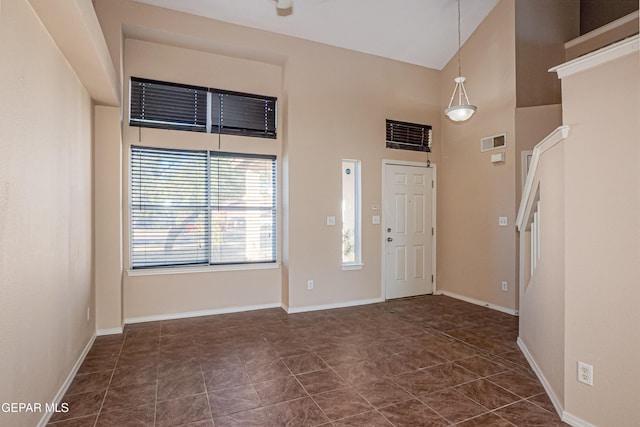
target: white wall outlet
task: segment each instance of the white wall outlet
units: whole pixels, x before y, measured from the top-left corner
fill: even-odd
[[[308,290],[309,290],[313,289],[314,285],[314,281],[312,280],[308,280],[307,282],[307,286]]]
[[[582,362],[578,361],[578,381],[588,385],[593,386],[593,366]]]
[[[505,292],[509,291],[508,290],[508,282],[506,281],[502,281],[501,284],[501,290]]]
[[[334,216],[327,216],[327,225],[332,226],[334,226],[336,223],[336,217]]]
[[[502,216],[500,217],[499,218],[499,226],[505,227],[508,226],[508,218],[506,216]]]

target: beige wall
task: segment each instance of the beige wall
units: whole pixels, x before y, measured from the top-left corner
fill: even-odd
[[[426,162],[426,154],[384,149],[385,118],[435,125],[434,138],[437,146],[440,115],[438,77],[436,71],[320,45],[301,45],[287,65],[288,116],[289,206],[289,307],[301,307],[381,298],[381,225],[372,225],[371,215],[380,215],[382,211],[373,212],[372,205],[382,203],[382,160],[386,158]],[[362,254],[364,269],[357,271],[341,271],[341,228],[326,226],[326,215],[341,216],[341,162],[342,158],[362,160]],[[306,281],[313,278],[316,287],[311,291],[306,290]]]
[[[123,185],[122,189],[124,212],[123,252],[125,269],[129,269],[129,200],[128,191],[130,146],[135,145],[176,148],[201,149],[281,155],[282,131],[277,140],[222,135],[219,142],[218,135],[132,127],[128,126],[128,84],[130,76],[141,77],[265,95],[281,98],[282,69],[276,65],[131,39],[125,39],[124,67],[125,97],[123,129]],[[137,276],[125,272],[123,282],[124,314],[125,320],[153,316],[227,309],[280,305],[281,295],[281,271],[277,269],[260,270]],[[109,177],[115,176],[117,164],[103,172]],[[118,235],[112,235],[111,240],[117,239]]]
[[[516,254],[515,241],[516,192],[515,185],[516,163],[520,161],[516,155],[515,134],[515,110],[516,106],[514,0],[502,0],[462,47],[462,74],[467,78],[466,87],[472,103],[478,105],[478,112],[468,121],[459,125],[442,118],[441,165],[439,169],[438,212],[438,277],[440,289],[462,295],[512,310],[516,309]],[[445,105],[449,102],[457,69],[456,57],[441,72],[440,85],[440,100]],[[507,149],[480,153],[480,138],[507,132]],[[507,160],[503,163],[491,164],[490,155],[503,150]],[[508,216],[509,227],[498,227],[498,216]],[[508,281],[509,292],[501,292],[502,280]]]
[[[533,184],[533,194],[537,193],[540,204],[540,258],[532,278],[529,270],[524,273],[524,290],[520,298],[519,337],[525,345],[549,384],[558,402],[564,404],[564,369],[565,309],[564,262],[565,258],[564,243],[565,222],[564,217],[564,144],[561,142],[541,155]],[[529,264],[530,254],[530,240],[521,249],[525,258],[525,264]]]
[[[580,32],[580,0],[516,0],[515,6],[516,36],[516,69],[517,107],[527,107],[540,105],[557,104],[561,102],[561,91],[560,82],[553,73],[548,72],[549,68],[564,62],[565,58],[564,43],[578,36]]]
[[[640,317],[638,307],[640,292],[638,281],[640,274],[640,155],[638,110],[640,106],[639,62],[637,49],[634,54],[563,79],[564,123],[572,126],[565,150],[566,167],[565,171],[566,277],[565,381],[566,411],[599,426],[631,427],[637,425],[639,419],[640,373],[636,367],[640,356]],[[594,388],[576,382],[576,364],[579,360],[594,365]]]
[[[92,254],[92,107],[90,98],[73,71],[25,0],[3,0],[0,15],[0,347],[0,402],[51,402],[95,331]],[[41,419],[42,413],[16,415],[0,413],[0,425],[33,426]],[[91,310],[91,318],[87,321],[87,308]]]
[[[121,165],[122,147],[120,111],[119,107],[95,106],[94,173],[94,225],[95,247],[96,325],[99,334],[119,331],[122,327],[123,320],[122,303],[123,240],[122,215],[122,169]]]
[[[531,107],[527,107],[517,108],[515,114],[516,138],[516,200],[519,205],[522,194],[522,188],[524,184],[522,177],[522,168],[521,153],[524,151],[530,151],[541,141],[555,129],[562,124],[562,104],[553,104]]]
[[[279,155],[280,189],[280,253],[283,266],[278,270],[239,271],[156,276],[124,276],[125,318],[171,315],[176,313],[280,303],[293,309],[381,298],[381,225],[371,225],[372,205],[381,203],[382,160],[387,158],[426,162],[426,154],[384,149],[384,119],[389,118],[434,125],[434,145],[438,145],[441,114],[439,76],[437,71],[314,43],[121,0],[96,1],[96,9],[114,60],[119,65],[122,28],[126,36],[123,69],[126,83],[130,75],[279,96],[279,136],[277,141],[222,136],[222,150],[272,153]],[[357,271],[341,271],[341,228],[326,226],[326,215],[340,216],[341,190],[341,161],[344,157],[362,160],[362,236],[364,269]],[[175,145],[177,137],[181,146],[217,149],[217,138],[206,135],[142,129],[140,143],[138,130],[123,126],[124,184],[127,171],[126,154],[130,144]],[[125,211],[124,232],[124,266],[128,264],[128,224]],[[315,288],[308,292],[306,284],[309,279],[315,280]],[[127,186],[123,190],[123,205],[127,206]]]

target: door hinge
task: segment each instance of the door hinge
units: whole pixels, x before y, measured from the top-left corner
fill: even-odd
[[[431,283],[435,282],[434,281],[434,277],[435,276],[431,275]]]
[[[432,188],[434,188],[434,182],[432,179]]]
[[[434,229],[432,226],[432,236],[434,236]]]

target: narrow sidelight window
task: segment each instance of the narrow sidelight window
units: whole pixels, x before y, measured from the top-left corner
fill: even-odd
[[[360,218],[361,214],[361,196],[360,161],[356,160],[342,160],[342,261],[344,266],[355,265],[361,265],[361,222]]]

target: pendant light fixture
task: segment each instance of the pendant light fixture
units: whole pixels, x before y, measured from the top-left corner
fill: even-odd
[[[453,121],[459,122],[468,120],[473,115],[477,109],[476,105],[471,105],[468,98],[464,85],[465,77],[461,77],[461,62],[460,58],[461,52],[460,7],[460,0],[457,0],[458,12],[458,49],[457,53],[458,61],[458,76],[454,80],[456,84],[448,107],[443,112]],[[458,104],[453,106],[453,103],[457,93],[458,97]]]
[[[276,0],[276,7],[278,11],[279,12],[284,11],[291,10],[293,6],[293,0]]]

